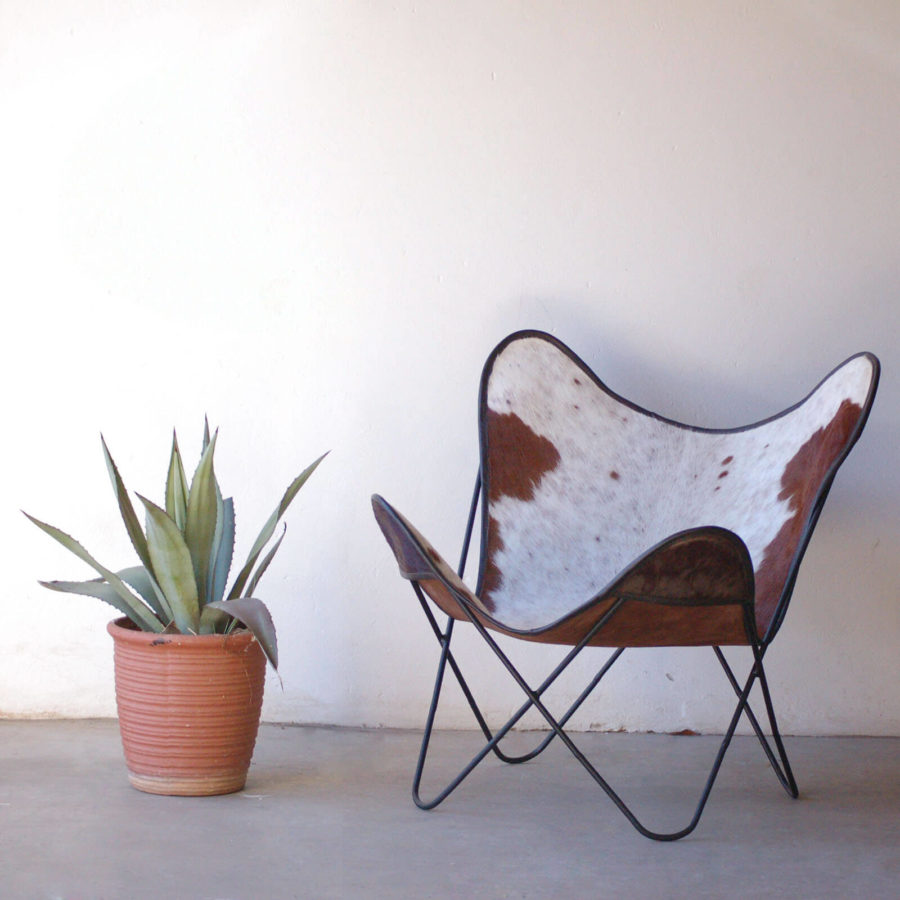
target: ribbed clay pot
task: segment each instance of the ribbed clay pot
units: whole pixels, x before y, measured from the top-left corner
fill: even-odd
[[[123,617],[107,625],[114,642],[115,684],[121,737],[130,781],[136,789],[155,794],[199,796],[229,793],[244,788],[258,729],[265,679],[265,655],[250,631],[240,630],[228,635],[159,634],[140,631]]]

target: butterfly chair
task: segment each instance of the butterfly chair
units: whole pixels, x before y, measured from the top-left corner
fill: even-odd
[[[375,516],[398,561],[402,576],[410,581],[442,650],[413,785],[415,804],[427,810],[442,802],[491,751],[508,764],[534,759],[557,736],[640,833],[655,840],[677,840],[695,829],[739,720],[745,713],[784,789],[794,798],[799,794],[776,721],[762,660],[782,624],[803,555],[836,471],[861,432],[875,395],[880,363],[871,353],[856,354],[832,372],[805,400],[774,417],[745,428],[718,430],[690,427],[650,413],[611,392],[576,355],[551,336],[531,330],[510,335],[489,355],[479,388],[480,463],[458,575],[415,528],[380,496],[372,497]],[[738,700],[691,821],[680,831],[660,833],[645,828],[563,728],[627,647],[711,646]],[[445,789],[427,801],[418,793],[447,666],[454,674],[487,742]],[[489,727],[450,647],[456,620],[471,623],[523,691],[524,704],[495,732]],[[574,703],[559,718],[546,707],[542,695],[588,645],[616,648]],[[491,634],[570,647],[557,667],[537,687],[529,684]],[[550,732],[531,753],[510,757],[500,747],[501,741],[532,707],[547,721]],[[476,591],[469,590],[461,578],[479,503],[481,507],[481,558]],[[720,647],[746,645],[752,654],[749,674],[740,682]],[[772,738],[768,739],[748,700],[758,682]],[[428,600],[449,617],[442,629]]]

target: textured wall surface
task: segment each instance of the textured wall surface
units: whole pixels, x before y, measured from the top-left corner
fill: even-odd
[[[280,632],[283,688],[270,678],[264,714],[269,720],[403,726],[420,724],[433,676],[435,644],[372,519],[368,495],[377,490],[394,503],[452,560],[457,552],[477,462],[476,399],[481,364],[493,346],[513,329],[540,328],[567,342],[615,391],[663,415],[702,426],[729,427],[761,419],[800,399],[838,362],[864,348],[881,356],[885,374],[868,429],[838,476],[800,576],[791,612],[769,656],[770,675],[787,733],[900,734],[900,564],[898,558],[900,359],[900,153],[900,7],[890,0],[747,3],[352,2],[27,3],[0,4],[0,291],[6,311],[2,354],[5,475],[0,493],[6,584],[0,596],[0,716],[114,715],[108,610],[97,601],[45,592],[36,579],[90,577],[90,572],[23,519],[20,508],[68,530],[111,567],[133,563],[100,453],[102,431],[130,488],[160,500],[173,425],[191,462],[199,448],[204,412],[219,429],[217,474],[236,502],[239,554],[243,554],[290,478],[325,448],[333,451],[290,509],[285,543],[261,587]],[[708,650],[627,653],[602,692],[579,714],[578,727],[718,730],[732,695]],[[519,704],[503,675],[462,632],[459,655],[471,663],[487,709],[499,715]],[[556,654],[553,648],[525,647],[523,665],[536,676]],[[460,695],[449,693],[443,723],[470,726]]]

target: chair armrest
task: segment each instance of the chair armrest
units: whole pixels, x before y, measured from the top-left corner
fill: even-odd
[[[555,623],[520,636],[537,641],[566,644],[575,643],[619,600],[627,601],[592,640],[591,644],[605,646],[682,646],[748,644],[755,638],[753,567],[747,548],[738,535],[721,527],[706,526],[680,532],[665,539],[640,557],[594,598]]]
[[[626,569],[605,592],[645,602],[678,605],[705,606],[729,604],[752,604],[754,593],[754,577],[752,563],[747,547],[735,532],[716,526],[705,526],[680,532],[667,538],[649,550]]]
[[[469,619],[459,604],[468,605],[472,610],[483,614],[488,612],[481,600],[469,589],[458,575],[424,536],[401,514],[378,494],[372,496],[372,505],[375,518],[396,558],[402,577],[418,583],[445,613],[459,619]]]

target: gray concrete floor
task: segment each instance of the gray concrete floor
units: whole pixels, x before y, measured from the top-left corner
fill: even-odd
[[[426,814],[412,805],[409,788],[419,738],[416,733],[263,725],[245,792],[217,798],[170,798],[141,794],[127,784],[115,721],[6,721],[0,721],[0,895],[4,898],[249,900],[291,898],[681,898],[686,897],[899,898],[900,888],[900,739],[788,738],[787,744],[801,788],[801,799],[793,802],[782,792],[753,737],[735,739],[698,830],[682,841],[663,845],[640,837],[562,747],[552,747],[540,760],[514,768],[489,759],[437,810]],[[588,734],[577,739],[651,827],[676,827],[689,817],[718,740],[712,737]],[[477,743],[471,732],[443,732],[435,735],[435,778]],[[514,734],[511,739],[524,748],[536,735]]]

